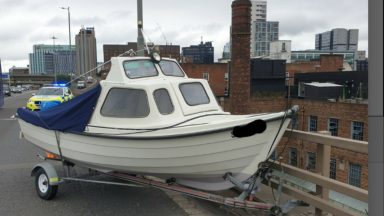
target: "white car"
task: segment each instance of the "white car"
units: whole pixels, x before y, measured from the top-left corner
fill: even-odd
[[[85,81],[79,80],[77,83],[77,88],[80,89],[84,89],[86,86]]]

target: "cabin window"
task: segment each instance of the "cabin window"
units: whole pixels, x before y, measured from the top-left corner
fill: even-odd
[[[101,115],[108,117],[131,118],[140,118],[145,117],[149,115],[149,107],[148,102],[147,95],[145,91],[140,89],[118,88],[112,88],[109,92],[107,96],[101,109]]]
[[[195,83],[184,83],[179,85],[180,90],[184,98],[184,99],[188,105],[193,106],[202,104],[206,104],[210,103],[209,97],[208,96],[204,88],[201,83],[193,82]]]
[[[158,89],[154,91],[153,95],[158,109],[161,114],[166,115],[171,113],[174,111],[174,107],[171,100],[170,96],[167,90],[165,89]]]
[[[159,64],[162,71],[164,75],[169,76],[184,77],[184,73],[181,69],[179,65],[177,63],[172,61],[162,60]]]
[[[153,62],[149,60],[132,60],[130,61],[125,61],[123,64],[124,69],[127,76],[132,79],[139,78],[156,76],[158,75],[158,71],[157,71]]]

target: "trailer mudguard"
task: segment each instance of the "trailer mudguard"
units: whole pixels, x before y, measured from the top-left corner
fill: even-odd
[[[51,163],[47,162],[43,162],[34,166],[31,173],[31,176],[35,176],[36,172],[40,169],[43,169],[46,173],[48,176],[50,186],[51,185],[57,185],[60,183],[58,175],[55,168],[54,167]]]

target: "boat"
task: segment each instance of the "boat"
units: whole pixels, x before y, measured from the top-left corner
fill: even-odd
[[[155,52],[147,57],[128,56],[111,58],[111,68],[106,78],[90,90],[71,100],[45,111],[32,112],[23,108],[18,109],[17,114],[22,137],[47,152],[60,156],[61,160],[65,160],[77,165],[99,170],[152,176],[168,180],[184,186],[202,190],[215,191],[232,188],[236,185],[223,176],[230,174],[235,181],[244,182],[257,172],[259,164],[269,158],[281,139],[293,116],[297,110],[297,106],[280,112],[242,115],[231,115],[220,107],[206,79],[192,79],[187,76],[175,59],[162,58]]]

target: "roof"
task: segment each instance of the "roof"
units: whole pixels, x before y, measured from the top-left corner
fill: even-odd
[[[303,84],[317,87],[342,87],[342,85],[340,85],[332,83],[325,83],[314,82],[310,83],[305,83]]]

